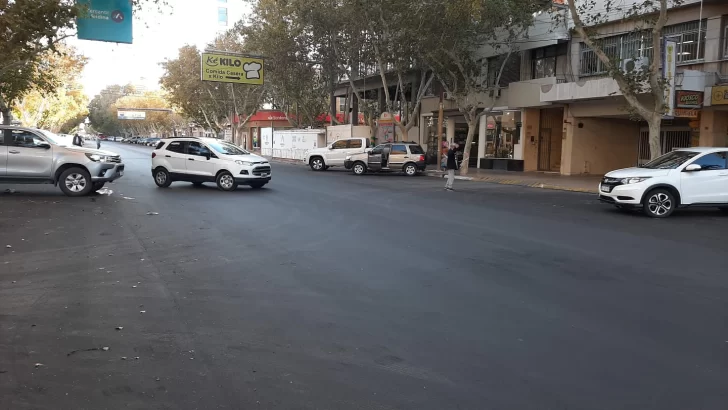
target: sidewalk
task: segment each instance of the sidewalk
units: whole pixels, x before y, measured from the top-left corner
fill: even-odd
[[[595,175],[588,175],[566,176],[553,173],[531,172],[519,172],[476,169],[470,168],[466,177],[457,175],[456,179],[486,182],[499,184],[525,186],[527,187],[589,193],[597,193],[601,176]],[[445,173],[429,167],[426,172],[428,176],[443,178]]]

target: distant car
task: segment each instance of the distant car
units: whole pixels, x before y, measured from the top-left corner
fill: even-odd
[[[58,185],[63,193],[73,197],[86,195],[103,187],[106,182],[111,182],[123,176],[124,166],[120,156],[112,152],[73,146],[67,139],[43,130],[12,126],[0,126],[0,136],[4,137],[0,143],[0,158],[6,158],[6,161],[0,161],[0,182],[18,184],[51,184]]]
[[[728,213],[728,147],[706,148],[695,147],[675,150],[639,167],[616,170],[606,174],[599,185],[599,199],[603,202],[614,205],[621,209],[633,208],[642,210],[646,215],[656,218],[667,218],[679,207],[698,206],[716,207]]]
[[[313,171],[322,171],[334,166],[344,166],[346,156],[364,153],[368,146],[368,138],[350,138],[336,141],[323,148],[317,148],[307,151],[304,156],[304,161]]]
[[[238,185],[248,185],[255,189],[260,189],[271,181],[271,167],[268,160],[229,143],[211,138],[191,138],[186,138],[163,139],[152,153],[152,175],[157,186],[164,188],[169,187],[172,182],[179,181],[191,182],[196,185],[201,185],[206,182],[215,182],[218,188],[223,191],[234,191]]]
[[[149,138],[145,141],[145,145],[155,147],[161,140],[161,138]]]
[[[409,176],[415,176],[419,172],[425,171],[426,165],[426,156],[425,152],[419,144],[414,142],[394,142],[379,145],[367,152],[353,155],[347,156],[345,160],[345,168],[352,170],[355,175],[362,175],[368,172],[402,172]]]

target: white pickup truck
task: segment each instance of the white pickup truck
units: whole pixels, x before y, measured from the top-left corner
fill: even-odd
[[[368,138],[350,138],[336,141],[323,148],[317,148],[307,151],[304,157],[304,162],[310,166],[313,171],[322,171],[334,166],[344,166],[345,159],[348,156],[365,152],[368,147]]]

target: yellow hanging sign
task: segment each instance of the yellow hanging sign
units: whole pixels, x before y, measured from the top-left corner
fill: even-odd
[[[225,54],[203,52],[201,58],[201,79],[205,81],[242,84],[261,85],[264,83],[264,60],[260,58],[241,57]]]

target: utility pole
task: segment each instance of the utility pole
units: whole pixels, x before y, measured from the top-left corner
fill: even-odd
[[[438,114],[437,137],[437,169],[439,170],[441,169],[442,151],[442,134],[444,115],[444,91],[441,91],[440,95],[439,110]]]

